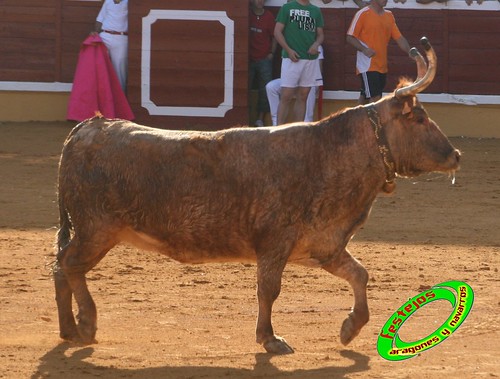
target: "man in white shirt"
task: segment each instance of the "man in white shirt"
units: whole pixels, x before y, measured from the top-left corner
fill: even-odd
[[[111,61],[116,72],[122,88],[125,93],[126,89],[128,64],[128,0],[105,0],[101,9],[96,19],[95,28],[93,33],[99,33],[101,38],[108,49]]]

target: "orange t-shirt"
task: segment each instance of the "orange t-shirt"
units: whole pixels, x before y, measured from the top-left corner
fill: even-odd
[[[397,26],[392,12],[385,10],[383,14],[378,15],[369,5],[356,13],[348,30],[347,34],[356,38],[364,45],[374,50],[376,54],[370,58],[366,57],[361,51],[357,52],[356,68],[358,74],[369,71],[377,71],[383,73],[387,73],[388,69],[387,64],[387,47],[391,38],[395,40],[399,39],[402,35]]]

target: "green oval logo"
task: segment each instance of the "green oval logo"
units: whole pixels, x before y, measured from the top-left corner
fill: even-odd
[[[388,360],[397,361],[408,359],[413,357],[437,345],[446,339],[461,325],[468,315],[473,305],[474,295],[472,289],[468,284],[458,281],[448,281],[434,286],[429,290],[423,292],[410,299],[405,303],[389,318],[380,331],[377,342],[377,348],[379,355]],[[402,341],[398,334],[399,329],[410,316],[415,313],[422,307],[436,300],[446,300],[451,303],[453,310],[447,320],[435,331],[426,337],[417,341],[409,342]]]

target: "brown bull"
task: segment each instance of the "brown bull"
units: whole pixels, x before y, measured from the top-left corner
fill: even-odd
[[[371,105],[348,109],[315,123],[296,123],[273,128],[237,128],[213,132],[155,130],[126,121],[95,118],[81,123],[71,132],[64,145],[59,168],[59,185],[60,229],[58,233],[58,253],[54,274],[61,338],[92,344],[96,331],[96,307],[86,285],[85,275],[117,244],[125,241],[141,248],[157,251],[181,262],[193,263],[240,261],[257,263],[258,302],[259,308],[255,338],[268,352],[280,354],[293,352],[292,347],[274,333],[271,321],[272,305],[280,293],[282,273],[287,262],[319,267],[349,282],[354,292],[354,308],[343,323],[340,334],[341,342],[347,345],[369,320],[366,291],[368,272],[346,249],[348,242],[367,218],[377,193],[393,191],[395,176],[410,177],[433,171],[451,172],[457,169],[460,155],[430,118],[415,96],[433,80],[437,68],[433,49],[426,44],[429,67],[414,49],[420,75],[414,83],[405,82],[392,94]],[[76,300],[79,310],[77,326],[72,311],[72,295]]]

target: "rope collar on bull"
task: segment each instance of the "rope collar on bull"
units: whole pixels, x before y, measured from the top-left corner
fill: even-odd
[[[384,184],[382,188],[385,193],[392,193],[395,188],[395,180],[396,176],[395,165],[393,157],[388,145],[387,141],[386,136],[382,128],[379,115],[374,105],[367,105],[365,108],[376,138],[379,151],[383,161],[386,174],[386,179]]]
[[[416,62],[418,72],[415,82],[405,87],[395,90],[395,96],[400,99],[409,96],[414,96],[425,89],[433,80],[436,73],[437,59],[434,50],[426,37],[422,37],[420,41],[424,48],[429,65],[427,66],[424,59],[415,47],[410,49],[409,56]],[[380,118],[375,106],[371,104],[365,107],[377,141],[379,151],[383,161],[386,174],[386,179],[382,189],[386,193],[392,193],[395,188],[396,169],[394,160],[388,145],[387,141]]]

